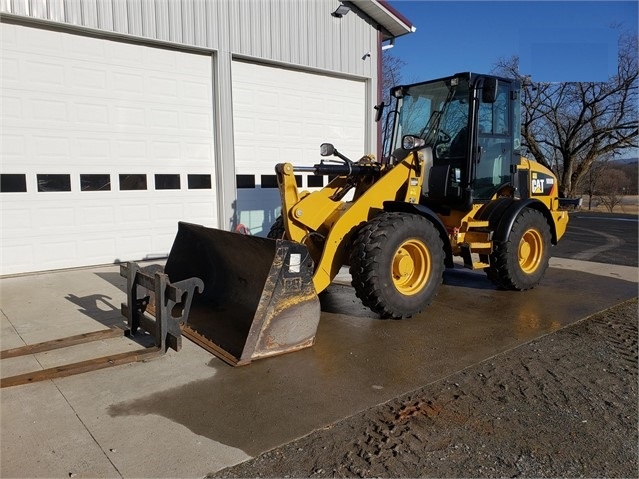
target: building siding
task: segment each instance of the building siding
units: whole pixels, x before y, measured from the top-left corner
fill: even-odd
[[[375,77],[377,36],[375,29],[355,13],[350,13],[339,19],[330,15],[340,2],[335,0],[96,0],[1,0],[0,12],[138,37],[185,45],[225,51],[243,56],[369,78]],[[364,57],[368,52],[372,56]]]

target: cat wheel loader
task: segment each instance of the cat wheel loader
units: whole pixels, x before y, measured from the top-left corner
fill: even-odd
[[[232,365],[247,364],[255,359],[296,350],[313,345],[320,314],[318,294],[327,288],[343,266],[349,266],[354,292],[363,304],[384,318],[405,319],[421,311],[433,300],[442,281],[443,269],[454,267],[453,257],[460,257],[467,268],[483,270],[497,287],[513,290],[527,290],[538,284],[548,266],[551,246],[557,243],[567,229],[568,213],[559,210],[557,178],[546,167],[520,156],[520,85],[514,80],[464,72],[447,78],[392,88],[393,103],[386,112],[391,133],[385,140],[385,153],[380,161],[369,155],[353,162],[329,143],[321,145],[322,160],[314,166],[295,166],[286,162],[275,166],[283,211],[266,238],[238,234],[181,222],[164,270],[172,282],[200,277],[204,285],[203,293],[194,297],[189,318],[182,325],[182,333]],[[319,191],[299,191],[295,176],[299,172],[327,176],[332,180]]]

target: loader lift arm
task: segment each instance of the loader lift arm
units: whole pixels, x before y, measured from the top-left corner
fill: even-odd
[[[313,281],[316,292],[320,293],[327,288],[343,266],[348,264],[348,244],[352,235],[358,226],[371,219],[372,215],[384,210],[384,203],[390,200],[412,204],[418,204],[422,189],[424,160],[422,153],[414,153],[395,165],[382,165],[366,155],[355,164],[349,160],[343,164],[333,165],[322,162],[310,168],[316,174],[340,174],[321,190],[310,194],[299,194],[294,175],[294,171],[308,171],[308,167],[295,167],[289,163],[277,164],[276,169],[282,204],[282,213],[287,239],[306,245],[315,265]],[[322,144],[322,154],[332,154],[336,151],[331,144]],[[342,201],[345,194],[354,187],[353,201]]]

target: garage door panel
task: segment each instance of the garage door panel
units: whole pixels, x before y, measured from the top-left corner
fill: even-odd
[[[77,41],[77,37],[72,35],[64,35],[60,37],[63,51],[73,58],[78,61],[85,61],[91,63],[95,62],[96,58],[104,58],[105,43],[101,40],[103,39],[87,37],[82,39],[82,41]],[[38,48],[37,44],[31,47]]]
[[[114,104],[113,109],[116,116],[114,120],[115,123],[127,128],[141,127],[145,127],[145,108],[137,108],[133,106],[115,105]]]
[[[2,38],[10,40],[2,45],[2,124],[0,152],[3,159],[0,174],[23,174],[26,191],[12,193],[0,192],[1,238],[2,243],[0,275],[139,259],[168,253],[180,220],[199,222],[217,226],[214,160],[211,57],[202,55],[118,42],[2,23]],[[70,191],[38,191],[38,175],[65,175]],[[84,175],[99,175],[97,182],[102,191],[85,191],[93,185]],[[169,186],[156,185],[155,174],[169,175]],[[203,175],[208,181],[196,181],[191,189],[189,175]],[[143,183],[128,175],[142,175],[144,188],[137,190],[123,190],[124,186],[140,188]],[[127,183],[120,184],[121,174]]]
[[[157,227],[170,228],[176,227],[177,221],[181,221],[186,215],[185,209],[183,204],[177,204],[172,202],[170,203],[158,203],[150,212],[152,221]]]
[[[182,152],[184,162],[183,164],[199,167],[208,165],[213,155],[212,145],[210,143],[192,142],[188,141],[183,144],[184,148]]]
[[[125,251],[129,252],[128,255],[142,259],[146,259],[160,253],[160,252],[154,250],[152,245],[153,235],[149,234],[123,234],[117,238],[117,242],[116,247],[118,252]],[[123,257],[118,254],[116,257],[110,260],[111,262],[116,261],[123,261],[128,258]]]
[[[29,60],[24,62],[24,67],[28,78],[29,86],[41,88],[47,88],[55,91],[59,89],[61,90],[65,88],[65,67],[62,65],[56,64],[46,61]]]
[[[109,89],[113,97],[124,99],[135,99],[137,95],[143,93],[144,89],[144,78],[142,74],[136,74],[126,70],[122,71],[113,71],[110,76],[111,84]]]
[[[21,207],[17,207],[13,209],[5,212],[4,211],[2,217],[3,223],[11,224],[15,229],[21,229],[20,234],[24,234],[28,232],[28,229],[32,227],[33,222],[33,218],[31,216],[29,208]],[[5,228],[0,228],[0,235],[4,229]]]
[[[96,238],[92,239],[86,240],[79,244],[79,248],[78,255],[93,261],[97,264],[102,261],[104,257],[117,258],[117,251],[116,240],[112,238]]]
[[[199,104],[203,98],[206,99],[210,99],[211,97],[210,85],[204,82],[184,81],[180,86],[182,93],[182,98],[187,102],[194,102],[195,104]]]
[[[299,122],[285,119],[280,122],[281,128],[280,133],[285,137],[292,139],[298,140],[303,132],[303,125]]]
[[[175,98],[178,91],[178,83],[172,78],[165,77],[156,73],[155,75],[149,75],[147,81],[148,92],[152,97],[157,95],[159,101],[163,101],[165,97]]]
[[[147,141],[136,139],[120,139],[120,140],[113,140],[115,157],[122,160],[127,160],[127,165],[130,160],[147,157]],[[120,123],[119,119],[117,122]]]
[[[188,204],[188,216],[193,223],[211,227],[224,227],[224,225],[218,225],[216,219],[212,219],[214,214],[214,206],[208,199],[199,202],[193,201]]]
[[[65,265],[74,260],[78,256],[77,243],[71,240],[61,240],[59,241],[48,241],[37,248],[35,260],[40,263],[48,263],[50,267],[55,269],[65,267]]]
[[[1,101],[1,108],[2,108],[4,117],[9,120],[14,120],[20,119],[23,115],[23,102],[18,98],[8,97],[2,94]]]
[[[212,130],[212,123],[210,115],[208,114],[195,111],[191,112],[183,112],[183,118],[181,122],[185,129],[190,130],[204,132],[209,134]]]
[[[115,225],[116,212],[114,207],[109,205],[103,205],[101,200],[98,204],[84,206],[79,209],[80,218],[79,219],[80,224],[94,228],[102,226],[104,230],[108,231],[110,229]]]
[[[246,84],[246,86],[239,82],[237,78],[234,79],[236,80],[233,84],[233,103],[234,109],[236,109],[243,106],[245,107],[249,107],[253,105],[257,108],[259,107],[259,103],[256,101],[255,96],[257,92],[254,87],[250,84]],[[245,112],[240,108],[240,111]]]
[[[76,92],[80,92],[87,95],[93,95],[104,91],[107,86],[107,74],[105,70],[81,65],[75,65],[70,68],[71,74],[70,84]]]
[[[85,124],[96,124],[96,126],[101,126],[106,127],[110,124],[109,111],[109,105],[87,102],[79,102],[74,105],[72,112],[72,121],[76,121]]]
[[[4,130],[0,135],[0,139],[3,162],[3,172],[5,167],[11,167],[15,166],[19,169],[19,165],[13,163],[15,161],[23,158],[26,152],[26,138],[20,135],[11,134]]]
[[[23,271],[28,271],[31,266],[35,261],[34,250],[34,246],[31,244],[25,244],[24,240],[16,239],[7,240],[3,239],[2,242],[2,259],[3,267],[14,272]]]

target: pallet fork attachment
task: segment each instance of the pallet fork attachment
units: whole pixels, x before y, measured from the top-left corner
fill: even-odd
[[[7,387],[64,377],[133,362],[143,361],[163,355],[169,348],[179,352],[181,348],[181,325],[186,321],[195,291],[201,293],[205,285],[197,278],[191,278],[171,284],[167,275],[157,271],[152,275],[143,272],[136,263],[127,263],[120,266],[120,275],[127,278],[127,303],[122,303],[121,310],[126,319],[128,329],[111,328],[1,351],[0,359],[11,358],[54,350],[94,341],[125,336],[134,336],[140,328],[150,334],[154,341],[153,346],[127,352],[87,360],[0,379],[0,387]],[[149,293],[144,296],[138,297],[138,288]]]

